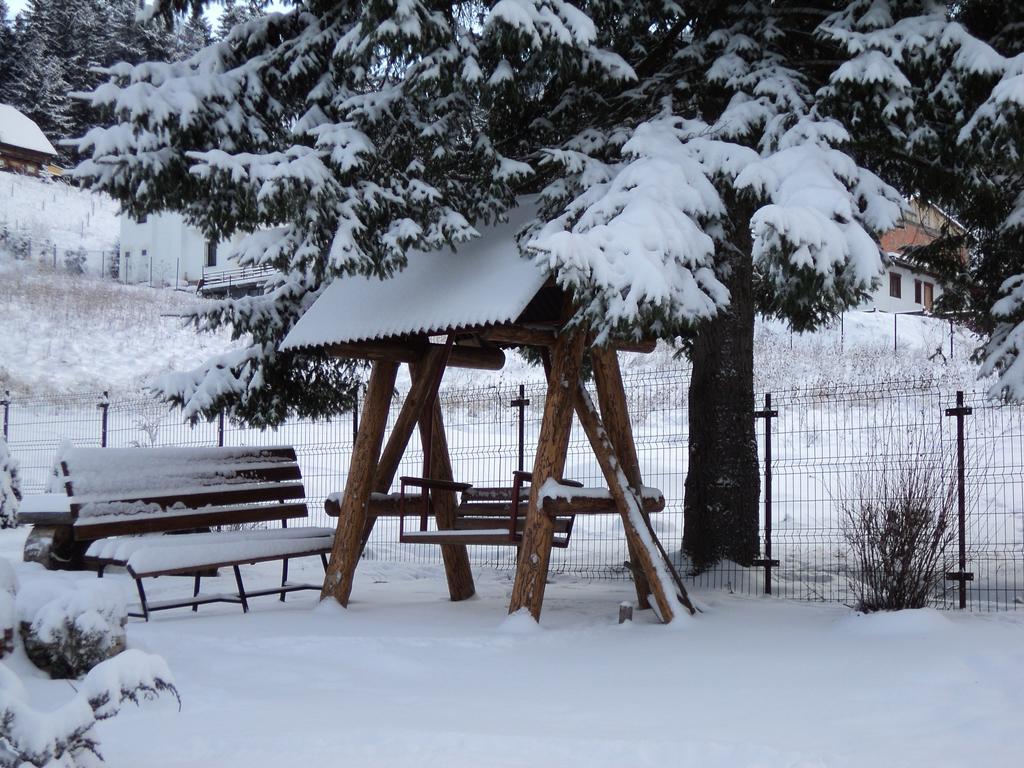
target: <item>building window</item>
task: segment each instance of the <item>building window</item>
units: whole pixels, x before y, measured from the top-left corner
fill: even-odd
[[[902,282],[901,275],[894,272],[890,272],[889,277],[889,292],[891,297],[896,298],[901,298],[902,294]]]
[[[914,283],[914,302],[917,304],[922,304],[922,281],[915,278]]]
[[[205,267],[215,267],[217,263],[217,244],[213,241],[207,241],[205,247]]]
[[[933,306],[934,294],[934,287],[932,283],[928,282],[922,282],[923,296],[922,304],[926,310],[931,311]]]

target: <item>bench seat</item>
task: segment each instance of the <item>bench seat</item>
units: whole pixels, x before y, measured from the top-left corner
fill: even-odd
[[[253,564],[266,561],[330,553],[333,540],[333,531],[319,536],[305,537],[247,537],[242,539],[222,540],[215,534],[205,534],[207,540],[200,543],[189,543],[177,546],[148,546],[137,549],[127,558],[126,567],[130,574],[136,578],[193,573],[199,569],[219,568],[244,563]]]
[[[97,540],[91,543],[86,553],[86,559],[99,566],[110,565],[127,566],[132,555],[141,550],[163,548],[179,550],[210,543],[223,543],[290,540],[333,536],[334,528],[304,526],[296,528],[281,528],[166,535],[152,534],[113,537]]]

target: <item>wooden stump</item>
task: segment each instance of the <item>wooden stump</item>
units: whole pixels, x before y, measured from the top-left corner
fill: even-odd
[[[360,428],[355,440],[351,464],[340,509],[338,525],[320,599],[332,597],[347,608],[352,589],[354,574],[362,550],[364,533],[367,523],[367,502],[372,491],[398,367],[396,362],[374,362],[363,407]]]
[[[553,537],[553,521],[543,510],[540,503],[540,489],[548,478],[562,479],[571,430],[575,393],[575,384],[578,380],[584,351],[585,335],[577,330],[569,330],[559,337],[552,350],[550,372],[536,458],[534,463],[531,488],[523,536],[509,611],[513,614],[525,606],[535,620],[539,621],[547,578]]]
[[[72,525],[34,525],[30,531],[23,548],[23,561],[28,562],[38,562],[49,570],[82,570],[84,555],[89,543],[75,541]]]

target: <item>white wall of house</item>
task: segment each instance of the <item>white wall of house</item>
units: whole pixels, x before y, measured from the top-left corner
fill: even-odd
[[[186,224],[182,216],[176,213],[162,213],[149,216],[141,222],[122,214],[120,241],[121,279],[130,283],[144,283],[156,286],[182,286],[196,283],[203,277],[204,269],[223,269],[238,266],[227,258],[228,244],[221,244],[216,247],[215,266],[206,267],[207,243],[200,231]]]
[[[926,285],[931,285],[932,299],[937,300],[942,293],[942,287],[933,276],[913,270],[905,266],[897,264],[888,265],[879,285],[868,300],[858,308],[868,310],[873,309],[885,312],[918,312],[925,309]],[[893,274],[899,277],[899,296],[893,296]],[[921,286],[920,291],[916,290],[915,282],[920,282]]]

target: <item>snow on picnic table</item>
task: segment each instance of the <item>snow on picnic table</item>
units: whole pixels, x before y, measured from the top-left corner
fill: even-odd
[[[313,593],[254,601],[248,616],[232,605],[169,612],[128,625],[129,646],[165,656],[177,682],[183,703],[160,702],[125,711],[98,727],[103,751],[110,767],[245,766],[249,768],[310,765],[483,767],[502,766],[695,766],[706,767],[1016,766],[1024,748],[1024,614],[963,615],[923,611],[862,617],[842,607],[705,593],[694,595],[705,611],[678,632],[667,631],[639,613],[636,624],[616,625],[619,602],[633,597],[629,583],[587,582],[559,577],[548,587],[542,626],[506,619],[509,576],[477,569],[480,597],[457,605],[449,602],[440,568],[362,563],[350,610],[319,604]],[[20,653],[12,662],[37,706],[55,706],[70,694],[66,684],[32,673]],[[22,585],[36,579],[93,579],[91,574],[47,573],[31,564],[16,563]],[[152,598],[188,593],[190,578],[150,581]],[[270,586],[279,573],[277,563],[245,569],[247,586]],[[25,532],[0,532],[0,557],[17,558]],[[315,559],[293,565],[293,579],[312,578],[321,568]],[[118,573],[106,578],[130,591],[131,581]],[[231,579],[223,576],[210,589],[228,589]]]

